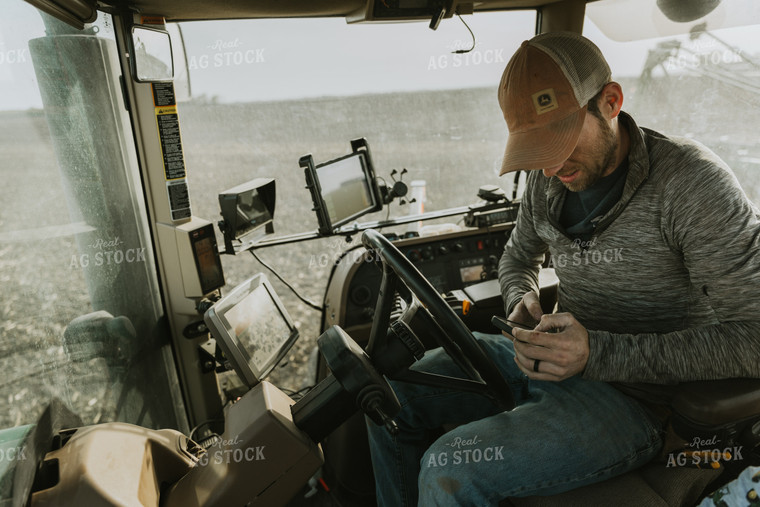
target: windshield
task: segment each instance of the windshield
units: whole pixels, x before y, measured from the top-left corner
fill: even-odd
[[[299,232],[317,226],[303,190],[304,176],[297,163],[301,155],[312,153],[317,163],[350,153],[349,139],[366,137],[371,148],[377,174],[387,180],[392,170],[408,169],[404,181],[425,180],[427,184],[426,210],[435,210],[472,203],[480,185],[499,182],[498,175],[506,137],[505,123],[497,105],[496,88],[512,48],[533,34],[536,13],[510,13],[471,17],[467,21],[476,36],[473,42],[466,26],[454,17],[432,32],[424,23],[349,25],[342,19],[264,20],[185,23],[181,25],[192,95],[183,105],[183,136],[188,140],[187,163],[193,170],[191,189],[195,209],[217,215],[215,188],[221,190],[247,179],[265,175],[276,177],[278,185],[278,232]],[[395,203],[390,215],[404,215],[408,210]],[[296,222],[281,213],[304,218]],[[456,53],[474,46],[472,52]]]
[[[376,175],[390,186],[399,178],[409,186],[410,193],[379,212],[357,219],[361,222],[473,204],[481,185],[496,184],[511,192],[513,178],[498,178],[506,140],[506,126],[497,102],[497,86],[512,49],[535,33],[535,12],[511,12],[463,17],[475,35],[474,43],[466,25],[456,18],[445,20],[435,32],[422,23],[348,25],[343,19],[289,19],[181,23],[191,94],[178,104],[193,213],[214,221],[220,215],[217,194],[240,183],[260,177],[273,177],[276,182],[275,235],[315,231],[318,224],[299,158],[311,152],[316,164],[351,153],[350,139],[366,138],[371,150]],[[275,269],[309,299],[320,306],[332,264],[346,248],[358,243],[358,234],[349,240],[338,237],[257,250],[257,255]],[[301,338],[288,358],[292,369],[271,377],[296,390],[308,381],[306,361],[320,333],[320,315],[303,304],[273,276],[269,277],[299,327]],[[265,268],[246,254],[222,257],[228,289]],[[417,202],[410,204],[412,182],[424,182],[424,192],[418,187]],[[402,234],[408,230],[406,226],[394,229]]]
[[[522,41],[533,36],[535,12],[505,12],[464,16],[475,37],[475,49],[468,53],[451,53],[472,46],[468,30],[458,19],[445,20],[434,33],[423,23],[347,25],[343,19],[265,20],[183,23],[181,31],[186,51],[190,93],[180,105],[191,198],[195,214],[211,219],[218,216],[217,193],[256,177],[275,177],[278,203],[274,215],[275,233],[284,234],[315,230],[318,225],[297,159],[310,152],[317,163],[350,153],[349,139],[366,137],[371,148],[377,174],[392,184],[390,171],[408,169],[403,181],[425,180],[425,211],[475,203],[477,188],[490,183],[502,186],[512,196],[514,176],[498,177],[507,134],[495,92],[507,60]],[[643,126],[699,140],[722,156],[733,168],[747,192],[757,203],[759,152],[753,137],[760,120],[745,113],[758,108],[758,27],[737,27],[697,34],[615,42],[596,26],[597,3],[589,4],[585,33],[601,47],[625,93],[624,108]],[[321,299],[332,262],[351,244],[338,237],[297,245],[268,248],[257,254],[316,303]],[[272,280],[301,329],[301,339],[290,359],[302,365],[312,345],[310,337],[319,336],[318,317],[276,280]],[[263,267],[241,255],[223,258],[228,283],[233,286]],[[363,217],[359,221],[404,215],[416,208],[396,201],[380,213]]]

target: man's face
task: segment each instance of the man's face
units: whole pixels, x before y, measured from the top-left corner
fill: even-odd
[[[588,112],[576,147],[568,159],[560,165],[542,170],[546,177],[556,176],[569,191],[578,192],[588,188],[602,177],[612,173],[618,144],[616,136],[609,123],[602,118]]]

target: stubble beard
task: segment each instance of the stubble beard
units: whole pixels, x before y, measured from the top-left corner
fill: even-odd
[[[587,189],[597,182],[612,165],[615,161],[615,157],[618,147],[618,142],[614,132],[608,123],[595,115],[600,127],[601,133],[592,150],[594,157],[598,162],[591,166],[587,166],[579,164],[571,168],[570,174],[575,170],[582,171],[574,181],[562,184],[569,190],[575,192],[579,192]]]

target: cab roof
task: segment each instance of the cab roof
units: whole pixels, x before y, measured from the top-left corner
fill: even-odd
[[[582,6],[587,0],[367,0],[227,0],[216,2],[205,0],[25,0],[30,4],[80,29],[87,23],[94,21],[98,10],[109,12],[133,12],[144,15],[161,16],[169,22],[255,18],[328,17],[344,17],[350,21],[400,21],[412,19],[422,20],[432,17],[430,13],[442,11],[441,17],[451,18],[454,13],[465,14],[482,11],[532,9],[553,4],[566,4],[571,8]]]
[[[209,19],[261,18],[286,17],[347,17],[364,11],[372,4],[372,0],[228,0],[222,2],[211,2],[207,0],[115,0],[115,6],[130,8],[144,14],[162,15],[169,21],[179,21]],[[480,0],[476,2],[469,1],[447,0],[447,4],[455,6],[460,5],[470,12],[475,11],[504,10],[535,8],[549,4],[567,0]],[[419,0],[397,0],[386,3],[393,6],[398,5],[399,9],[412,8],[421,4],[434,4],[433,0],[420,2]],[[568,2],[577,4],[579,0],[571,0]]]

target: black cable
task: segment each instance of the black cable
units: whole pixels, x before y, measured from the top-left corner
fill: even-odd
[[[385,179],[380,176],[375,176],[376,181],[377,180],[381,180],[386,189],[387,192],[390,192],[390,190],[387,183]],[[382,203],[387,207],[387,211],[385,221],[388,221],[390,216],[390,202],[388,203]]]
[[[203,427],[212,425],[214,423],[224,421],[224,419],[221,415],[216,417],[202,422],[193,428],[189,433],[188,438],[195,441],[194,437],[196,432]],[[218,435],[214,432],[212,432],[212,435]],[[209,437],[204,437],[204,440],[208,438]],[[197,440],[196,443],[200,443]]]
[[[256,260],[278,278],[286,287],[292,291],[294,295],[300,299],[303,303],[315,310],[322,312],[324,308],[306,299],[298,293],[296,289],[290,284],[281,277],[272,267],[267,264],[260,258],[255,253],[254,249],[249,249],[250,252]]]
[[[297,390],[288,389],[283,387],[278,388],[285,393],[295,401],[298,401],[315,387],[314,385],[309,385]]]
[[[451,52],[457,54],[463,54],[471,52],[476,46],[476,40],[473,32],[463,18],[457,12],[457,16],[462,22],[470,33],[472,40],[472,46],[468,49],[460,49]]]

